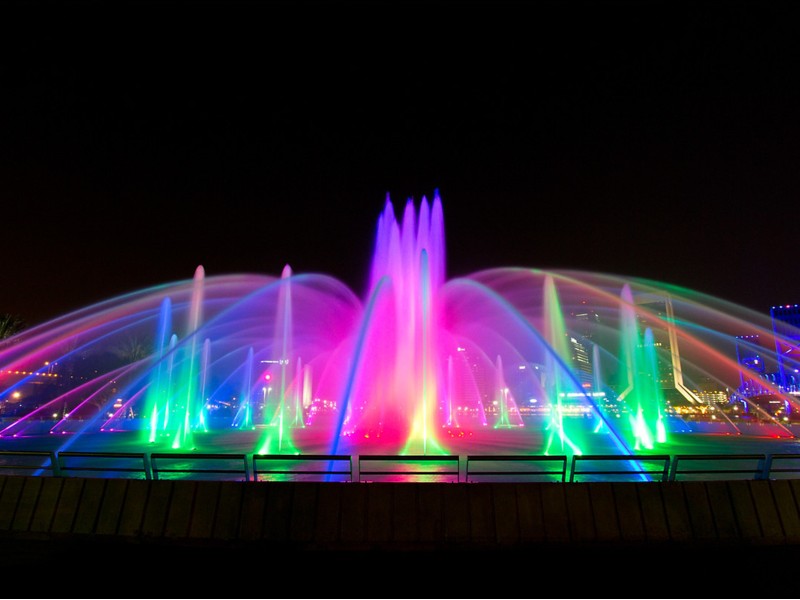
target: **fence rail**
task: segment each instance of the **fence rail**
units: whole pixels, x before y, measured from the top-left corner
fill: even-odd
[[[151,479],[150,457],[145,453],[99,452],[83,452],[63,451],[56,454],[55,463],[57,467],[57,472],[62,476],[68,476],[72,474],[76,476],[93,476],[93,473],[103,473],[102,477],[129,477]]]
[[[153,480],[164,479],[186,478],[193,476],[224,480],[230,479],[247,481],[251,479],[248,455],[244,454],[200,453],[151,453],[150,458]]]
[[[541,481],[563,483],[582,481],[646,481],[800,479],[800,454],[759,454],[601,455],[485,455],[421,455],[273,454],[168,452],[148,453],[25,451],[0,450],[0,474],[63,477],[73,476],[111,478],[238,480],[243,481],[302,481],[361,482],[398,481],[443,482],[522,482]]]
[[[358,466],[358,481],[454,481],[460,481],[459,457],[455,455],[360,455],[357,462]]]
[[[565,482],[567,473],[567,455],[467,455],[465,465],[467,482],[492,481],[501,481],[511,479],[522,481],[556,481]]]
[[[58,464],[55,451],[0,451],[0,471],[5,471],[4,474],[15,475],[41,475],[47,473],[55,476],[59,476]]]
[[[710,475],[724,475],[724,479],[765,479],[771,477],[766,468],[768,463],[768,455],[758,454],[738,454],[724,455],[702,454],[700,455],[675,455],[669,480],[705,479]]]
[[[348,455],[317,455],[313,454],[305,455],[253,454],[253,481],[309,480],[314,481],[353,481],[352,457]]]
[[[582,480],[606,480],[614,475],[615,480],[640,481],[667,481],[669,476],[670,462],[670,455],[639,455],[635,456],[621,455],[573,455],[570,473],[570,482]]]
[[[770,479],[781,479],[800,478],[800,454],[766,454],[765,471]]]

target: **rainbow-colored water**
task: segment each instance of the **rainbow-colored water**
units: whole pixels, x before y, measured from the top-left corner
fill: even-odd
[[[90,440],[93,448],[117,448],[134,444],[176,449],[239,450],[261,453],[360,453],[435,454],[456,452],[562,454],[659,452],[681,447],[684,441],[723,435],[794,440],[798,403],[794,384],[796,336],[775,334],[769,317],[728,302],[665,283],[593,272],[500,267],[453,279],[446,277],[444,220],[441,198],[435,192],[432,202],[407,200],[399,220],[389,197],[378,221],[369,287],[363,299],[330,274],[294,274],[288,265],[279,276],[248,274],[209,276],[198,266],[193,279],[133,292],[66,315],[5,340],[0,348],[0,441],[46,439],[63,449]],[[742,349],[780,367],[780,379],[741,360]]]

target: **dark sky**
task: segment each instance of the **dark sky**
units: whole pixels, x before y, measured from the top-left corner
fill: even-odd
[[[200,263],[208,275],[248,272],[278,275],[287,262],[295,272],[326,272],[363,292],[378,217],[388,192],[397,207],[439,189],[443,202],[450,278],[494,266],[586,269],[672,282],[767,312],[772,304],[800,302],[797,262],[797,199],[800,188],[800,11],[785,2],[413,2],[115,2],[5,3],[0,9],[0,207],[3,225],[0,237],[0,309],[33,324],[126,292],[192,277]]]

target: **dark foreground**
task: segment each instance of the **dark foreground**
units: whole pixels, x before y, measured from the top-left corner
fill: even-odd
[[[542,544],[502,550],[449,549],[404,551],[380,550],[297,550],[251,546],[213,546],[202,544],[69,539],[57,540],[1,540],[0,553],[4,573],[15,581],[15,598],[54,598],[477,598],[797,598],[796,583],[791,574],[800,557],[800,545],[756,546],[745,544],[624,544]]]
[[[665,482],[485,483],[361,483],[166,481],[84,478],[0,476],[0,565],[5,581],[15,584],[11,595],[23,597],[172,598],[368,597],[379,598],[458,597],[604,597],[627,598],[797,597],[794,568],[800,558],[800,480],[758,480]]]

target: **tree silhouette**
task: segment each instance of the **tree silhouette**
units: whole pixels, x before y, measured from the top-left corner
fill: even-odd
[[[11,337],[25,328],[25,322],[18,316],[8,313],[0,313],[0,339],[5,339]]]

